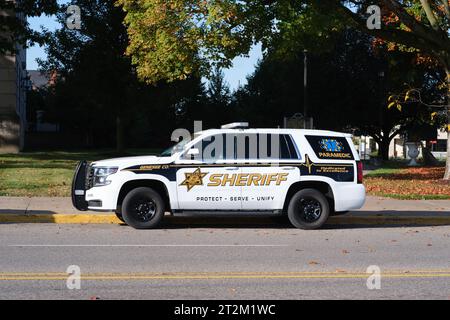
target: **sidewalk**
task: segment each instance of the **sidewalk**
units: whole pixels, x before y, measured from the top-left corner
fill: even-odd
[[[369,196],[364,207],[342,216],[332,217],[329,224],[405,224],[450,225],[450,200],[400,200]],[[84,212],[77,211],[72,205],[70,198],[56,198],[44,197],[40,198],[0,197],[0,223],[33,223],[37,222],[50,223],[120,223],[113,213],[101,213],[88,211]],[[268,218],[250,218],[243,220],[253,222],[257,219],[264,221]],[[199,222],[200,218],[189,218],[191,223]],[[179,221],[185,218],[171,218],[171,221]],[[201,223],[211,218],[201,218]]]

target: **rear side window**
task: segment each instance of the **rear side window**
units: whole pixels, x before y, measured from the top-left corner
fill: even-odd
[[[298,160],[299,156],[297,152],[291,137],[290,135],[280,135],[280,159],[287,159]]]
[[[274,158],[274,160],[278,160],[278,158],[282,160],[298,160],[300,157],[290,135],[286,134],[241,134],[240,137],[241,141],[245,141],[244,148],[244,152],[239,152],[239,147],[236,147],[237,153],[237,159],[243,159],[247,160],[252,159],[265,160]],[[277,142],[279,149],[277,154],[272,154],[272,142]]]
[[[344,137],[317,136],[305,136],[307,140],[311,146],[316,155],[320,159],[348,160],[354,160],[353,154],[346,138]]]

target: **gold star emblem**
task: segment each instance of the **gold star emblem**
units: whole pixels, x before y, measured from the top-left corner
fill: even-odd
[[[190,191],[194,186],[198,185],[202,186],[203,184],[203,178],[209,173],[202,173],[200,169],[201,168],[199,168],[192,173],[185,173],[185,180],[179,185],[182,186],[187,186],[187,191]]]
[[[303,164],[302,165],[308,168],[309,174],[311,174],[312,168],[314,165],[314,163],[312,163],[308,155],[306,155],[305,163]]]

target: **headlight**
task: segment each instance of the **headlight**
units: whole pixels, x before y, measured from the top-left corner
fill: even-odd
[[[114,174],[118,171],[118,167],[94,167],[94,175],[93,180],[94,178],[93,185],[95,187],[110,185],[111,181],[107,180],[108,176]]]

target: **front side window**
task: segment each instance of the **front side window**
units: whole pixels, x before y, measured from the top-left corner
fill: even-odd
[[[298,160],[300,159],[300,155],[298,153],[297,149],[291,136],[286,134],[285,134],[280,137],[281,142],[280,143],[280,149],[281,159],[292,160]]]
[[[190,149],[197,149],[200,153],[196,155],[189,155],[188,151],[183,155],[183,159],[188,160],[199,160],[203,162],[209,163],[213,163],[222,160],[226,159],[227,151],[226,147],[225,134],[215,135],[206,137],[201,140],[193,145]],[[233,155],[234,153],[233,151],[229,154]]]
[[[191,141],[189,140],[182,140],[173,146],[163,151],[159,156],[162,157],[169,157],[177,153],[179,153],[183,151],[186,145],[187,144]]]

